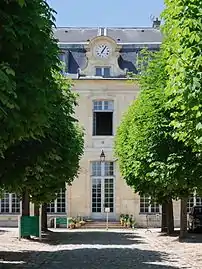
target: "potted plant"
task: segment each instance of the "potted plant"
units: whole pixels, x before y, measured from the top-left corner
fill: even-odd
[[[80,222],[80,218],[77,218],[75,221],[75,226],[76,228],[80,228],[81,226]]]
[[[124,227],[127,227],[129,216],[127,213],[124,217]]]
[[[86,222],[83,220],[80,221],[81,226],[84,226]]]
[[[75,228],[75,222],[73,218],[69,218],[69,223],[68,227],[71,229]]]
[[[74,229],[75,228],[75,224],[73,222],[71,223],[70,223],[69,227],[70,229]]]
[[[131,214],[128,220],[129,222],[129,228],[132,228],[133,226],[133,215]]]
[[[121,214],[120,217],[120,222],[121,226],[124,226],[124,214]]]

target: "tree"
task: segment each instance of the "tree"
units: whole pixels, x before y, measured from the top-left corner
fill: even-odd
[[[77,97],[70,91],[70,83],[64,80],[58,72],[60,71],[58,55],[59,51],[52,29],[54,19],[52,10],[44,0],[34,0],[32,1],[1,1],[0,5],[1,23],[1,41],[0,54],[1,58],[0,73],[0,118],[1,122],[0,149],[1,156],[0,163],[0,178],[1,186],[10,191],[17,192],[22,196],[23,206],[23,214],[29,215],[29,199],[39,202],[46,202],[52,200],[55,194],[66,182],[70,184],[77,174],[79,163],[83,150],[83,133],[73,117]]]
[[[171,123],[174,128],[174,137],[179,140],[183,141],[197,151],[201,151],[202,139],[202,125],[201,121],[202,113],[202,93],[201,89],[202,81],[202,48],[201,44],[202,34],[202,4],[201,0],[190,0],[186,1],[178,0],[165,0],[165,9],[162,15],[165,22],[163,27],[164,41],[163,47],[167,65],[168,78],[166,88],[166,93],[168,97],[168,107],[171,111],[173,119]]]
[[[173,228],[172,215],[172,199],[176,199],[189,196],[189,194],[193,192],[193,188],[199,184],[201,168],[200,163],[200,156],[193,152],[191,147],[185,146],[183,142],[173,139],[173,127],[170,126],[171,119],[170,114],[166,109],[166,104],[167,100],[164,89],[166,84],[167,72],[165,68],[166,62],[161,51],[156,53],[148,53],[143,57],[143,61],[147,63],[150,58],[148,65],[142,71],[139,79],[141,90],[138,97],[129,108],[127,112],[124,116],[118,129],[115,141],[115,151],[120,165],[120,169],[124,178],[129,186],[133,187],[135,191],[141,194],[152,196],[156,202],[169,204],[170,206],[167,211],[168,215],[167,222],[168,232],[172,232]]]
[[[23,1],[9,1],[3,0],[0,3],[1,26],[0,31],[1,38],[0,45],[0,125],[1,130],[0,139],[0,152],[2,156],[7,148],[16,142],[35,137],[39,137],[43,135],[43,128],[49,125],[49,116],[48,112],[52,102],[53,94],[56,88],[55,81],[52,74],[52,69],[57,70],[59,62],[57,41],[53,37],[52,26],[53,28],[53,18],[52,11],[44,0]]]
[[[52,120],[49,128],[44,131],[44,137],[39,140],[34,139],[30,139],[27,141],[21,141],[10,147],[5,152],[5,158],[0,162],[1,172],[1,180],[5,187],[11,191],[19,193],[23,196],[23,193],[28,193],[31,197],[32,202],[39,204],[50,202],[55,198],[58,191],[65,186],[65,183],[70,184],[77,175],[79,168],[79,161],[83,153],[83,146],[84,142],[83,137],[83,133],[76,120],[72,117],[76,103],[76,95],[71,90],[71,83],[63,77],[60,73],[55,73],[54,76],[57,82],[58,88],[58,95],[57,95],[51,111],[50,110]],[[26,215],[30,213],[27,211]]]

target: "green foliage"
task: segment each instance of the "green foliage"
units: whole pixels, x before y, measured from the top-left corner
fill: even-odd
[[[54,76],[57,82],[58,88],[58,93],[53,104],[53,108],[51,111],[51,122],[50,126],[44,130],[44,136],[40,140],[32,139],[25,141],[20,141],[5,151],[5,158],[0,162],[1,180],[6,189],[21,194],[24,188],[31,194],[32,201],[39,203],[50,202],[55,196],[60,189],[65,187],[65,183],[70,184],[77,175],[79,168],[79,161],[83,153],[83,148],[84,144],[83,133],[77,122],[72,116],[74,112],[74,108],[76,103],[76,95],[71,90],[71,83],[60,74],[55,72]]]
[[[167,61],[166,65],[166,69],[168,73],[168,78],[166,90],[166,93],[169,99],[168,104],[168,109],[171,111],[173,119],[171,123],[174,128],[174,136],[175,138],[183,141],[194,149],[201,151],[202,139],[202,93],[201,89],[202,81],[202,46],[201,42],[202,38],[202,0],[190,0],[186,1],[182,0],[165,0],[165,9],[162,15],[165,22],[163,29],[164,39],[164,43],[163,48],[165,57]]]
[[[1,130],[0,139],[0,152],[2,156],[5,149],[15,142],[32,137],[38,137],[43,135],[43,128],[49,125],[49,113],[52,101],[52,97],[56,87],[52,73],[52,69],[58,69],[59,60],[58,59],[58,49],[56,40],[54,40],[52,31],[53,23],[53,18],[52,11],[45,1],[40,0],[26,1],[24,4],[23,1],[6,1],[4,0],[0,2],[1,31],[0,66],[0,126]]]
[[[59,63],[57,42],[53,37],[53,12],[45,1],[41,0],[23,1],[5,1],[0,2],[1,29],[0,66],[0,126],[1,130],[0,139],[0,179],[1,187],[7,190],[21,194],[25,191],[32,195],[32,200],[36,202],[48,202],[53,199],[55,194],[59,189],[64,187],[66,182],[70,184],[77,175],[79,167],[79,161],[83,152],[83,133],[74,117],[74,111],[76,103],[76,96],[71,90],[71,82],[62,77]]]
[[[167,75],[166,64],[161,51],[156,53],[145,52],[143,56],[143,61],[150,59],[149,63],[142,71],[140,79],[141,92],[138,97],[129,108],[127,112],[124,116],[118,129],[115,141],[115,152],[118,158],[121,172],[128,185],[134,188],[136,192],[152,196],[160,202],[162,202],[171,197],[177,198],[189,195],[200,182],[201,174],[200,156],[192,152],[191,148],[178,141],[173,139],[173,129],[170,125],[171,120],[170,115],[166,109],[166,104],[167,100],[164,89],[166,85]]]

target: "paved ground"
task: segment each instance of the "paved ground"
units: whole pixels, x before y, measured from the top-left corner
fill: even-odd
[[[40,242],[23,240],[17,241],[17,229],[11,229],[8,231],[0,230],[0,269],[22,269],[26,268],[55,269],[120,269],[130,269],[134,268],[143,269],[173,269],[177,268],[202,269],[202,245],[200,235],[198,236],[198,243],[194,237],[183,243],[179,243],[176,237],[165,237],[160,235],[157,229],[152,230],[151,232],[141,229],[133,232],[129,231],[112,230],[108,231],[97,230],[85,231],[73,230],[68,232],[65,230],[56,230],[48,236],[49,240],[45,239]]]

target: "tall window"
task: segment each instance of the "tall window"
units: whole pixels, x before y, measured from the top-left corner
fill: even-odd
[[[104,209],[106,208],[110,208],[110,213],[114,212],[114,163],[112,162],[103,162],[96,161],[92,162],[92,213],[104,213]]]
[[[113,114],[114,106],[113,101],[109,100],[95,100],[97,101],[93,101],[93,135],[96,136],[112,136],[113,134]]]
[[[3,197],[0,200],[0,213],[5,214],[19,214],[20,212],[20,200],[17,196],[16,194],[12,193],[4,193]]]
[[[159,213],[160,211],[160,205],[155,202],[152,202],[151,197],[147,196],[144,196],[140,197],[140,213]]]
[[[95,70],[95,76],[100,76],[105,78],[109,78],[110,76],[110,67],[96,67]]]
[[[58,194],[56,199],[47,206],[47,213],[53,214],[62,213],[66,213],[66,193],[64,189],[61,189],[61,190]]]
[[[195,194],[192,195],[194,196],[189,197],[187,204],[187,210],[188,214],[190,212],[192,207],[195,206],[202,206],[202,198],[198,196],[197,196],[196,192]]]

